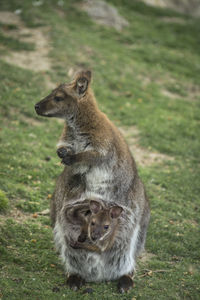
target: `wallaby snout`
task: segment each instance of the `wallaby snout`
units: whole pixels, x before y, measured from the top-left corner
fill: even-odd
[[[96,241],[97,240],[101,237],[101,232],[99,231],[101,230],[97,231],[91,233],[91,237],[92,241]]]
[[[53,103],[52,99],[53,98],[49,95],[37,103],[35,105],[35,109],[37,114],[41,116],[51,117],[55,116],[57,109],[56,105]]]
[[[46,109],[46,102],[45,100],[47,99],[44,99],[35,104],[35,110],[38,115],[45,116],[46,114],[45,115]]]
[[[41,108],[40,102],[38,102],[35,106],[35,110],[37,114],[43,116],[44,114],[44,113]]]
[[[40,108],[40,106],[37,102],[37,104],[35,104],[35,108],[36,112],[38,112]]]

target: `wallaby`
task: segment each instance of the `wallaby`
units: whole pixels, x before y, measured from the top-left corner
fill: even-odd
[[[73,276],[68,281],[71,287],[76,287],[78,280],[75,280],[75,275],[83,277],[90,281],[107,280],[119,278],[121,277],[119,289],[123,289],[124,275],[134,272],[135,266],[135,258],[144,247],[150,215],[149,203],[145,193],[144,187],[138,175],[135,162],[131,154],[127,144],[119,131],[107,117],[98,109],[95,98],[90,86],[91,82],[91,71],[80,71],[75,77],[70,84],[60,84],[52,93],[35,105],[36,112],[41,116],[61,118],[65,120],[66,124],[59,143],[57,152],[65,166],[64,170],[58,179],[51,206],[51,213],[54,230],[55,241],[61,252],[61,255],[67,271]],[[65,242],[66,233],[64,229],[64,219],[62,218],[63,210],[66,204],[72,201],[83,201],[86,199],[102,199],[109,204],[113,202],[123,208],[124,223],[122,229],[132,226],[127,232],[123,229],[123,236],[118,236],[110,250],[100,254],[88,252],[84,249],[71,252],[69,243]],[[125,208],[130,209],[132,213],[127,217],[124,212]],[[91,263],[88,268],[88,261]],[[126,247],[121,246],[125,243]],[[112,264],[108,263],[112,260]],[[96,263],[98,257],[98,263]]]
[[[79,237],[77,242],[73,246],[75,249],[79,248],[86,249],[90,251],[102,252],[107,250],[111,248],[113,244],[115,236],[116,231],[118,226],[118,219],[123,209],[122,207],[118,206],[113,206],[106,208],[98,201],[94,200],[90,200],[90,209],[91,213],[85,223],[83,223],[81,233]],[[88,237],[91,243],[89,245],[86,241]]]
[[[80,249],[78,248],[86,249],[93,252],[101,253],[101,249],[97,245],[93,244],[91,240],[89,240],[88,233],[88,228],[90,223],[91,211],[89,203],[93,200],[84,199],[86,200],[78,202],[72,204],[68,204],[65,208],[65,220],[67,224],[68,229],[68,233],[66,236],[66,240],[69,241],[71,247],[75,249]],[[99,204],[100,206],[100,202],[95,201]]]

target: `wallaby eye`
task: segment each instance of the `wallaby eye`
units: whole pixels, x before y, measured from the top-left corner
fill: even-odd
[[[64,100],[64,98],[57,96],[55,96],[54,99],[54,101],[59,102]]]
[[[104,228],[106,231],[109,227],[109,225],[105,225]]]
[[[91,225],[94,226],[96,224],[93,222],[91,222]]]
[[[85,212],[85,216],[88,216],[90,214],[90,210],[88,210]]]

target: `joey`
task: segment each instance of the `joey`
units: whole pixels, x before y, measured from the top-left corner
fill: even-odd
[[[72,245],[73,248],[80,249],[86,249],[90,251],[99,252],[99,253],[108,249],[111,248],[115,237],[115,233],[117,229],[120,215],[123,210],[123,208],[119,206],[111,206],[109,209],[103,206],[102,202],[94,200],[90,200],[90,205],[89,207],[91,212],[86,222],[82,224],[81,233],[78,238],[77,242]]]

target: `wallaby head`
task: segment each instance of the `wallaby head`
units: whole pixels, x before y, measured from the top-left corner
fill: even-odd
[[[52,91],[50,94],[35,105],[35,109],[38,115],[49,117],[66,118],[73,118],[74,114],[76,113],[79,100],[87,94],[88,90],[91,80],[91,71],[87,70],[88,71],[81,71],[76,74],[72,82],[68,84],[62,84]]]
[[[89,237],[93,242],[98,241],[102,241],[105,239],[109,238],[115,231],[116,227],[118,223],[118,219],[123,210],[123,208],[119,206],[113,206],[109,208],[104,208],[98,201],[92,200],[90,202],[90,209],[91,213],[89,225],[88,229],[88,233]]]

